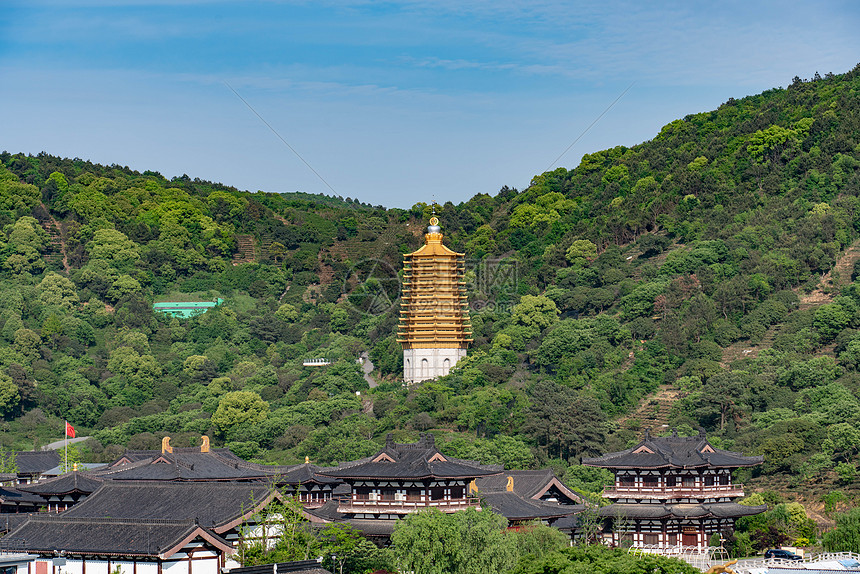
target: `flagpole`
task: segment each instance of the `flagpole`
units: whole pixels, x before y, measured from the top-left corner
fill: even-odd
[[[64,471],[68,472],[68,422],[64,419],[64,431],[65,453],[65,467]]]

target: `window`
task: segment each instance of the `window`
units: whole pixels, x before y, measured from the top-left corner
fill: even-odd
[[[714,482],[714,477],[711,475],[709,475],[705,477],[705,486],[713,486],[715,481]]]
[[[676,486],[677,482],[677,477],[675,476],[669,476],[667,477],[666,478],[666,483],[667,487],[672,487]]]
[[[677,533],[672,533],[668,534],[668,544],[671,545],[677,545],[678,541],[678,537]]]
[[[621,486],[628,487],[632,487],[635,483],[635,477],[631,475],[622,475],[620,478],[620,482]]]
[[[727,474],[721,474],[719,478],[719,484],[722,485],[728,485],[729,483],[729,475]]]
[[[683,477],[683,486],[690,486],[690,487],[695,485],[695,478],[696,477],[687,475]]]
[[[645,476],[644,479],[644,486],[653,488],[658,486],[658,478],[655,476]]]

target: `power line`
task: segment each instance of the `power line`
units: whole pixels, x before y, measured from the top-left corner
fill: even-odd
[[[337,193],[331,185],[305,160],[280,134],[254,109],[230,84],[225,81],[223,83],[262,121],[289,150],[297,157],[331,190],[333,194],[337,195]]]
[[[601,118],[612,109],[617,102],[632,88],[635,83],[635,80],[585,129],[544,171],[544,172],[549,171],[573,146],[580,141]]]

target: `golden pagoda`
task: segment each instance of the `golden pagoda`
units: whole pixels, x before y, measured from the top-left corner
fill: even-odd
[[[408,383],[418,382],[446,375],[459,359],[465,357],[468,344],[472,341],[464,276],[465,269],[464,254],[452,251],[442,244],[442,235],[438,219],[433,216],[425,236],[425,245],[415,252],[404,255],[404,280],[401,297],[400,322],[397,341],[402,344],[404,355],[404,380]]]

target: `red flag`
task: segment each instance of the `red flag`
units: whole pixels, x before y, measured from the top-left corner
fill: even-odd
[[[66,436],[71,438],[75,438],[75,430],[73,426],[67,422],[65,424],[65,430]]]

